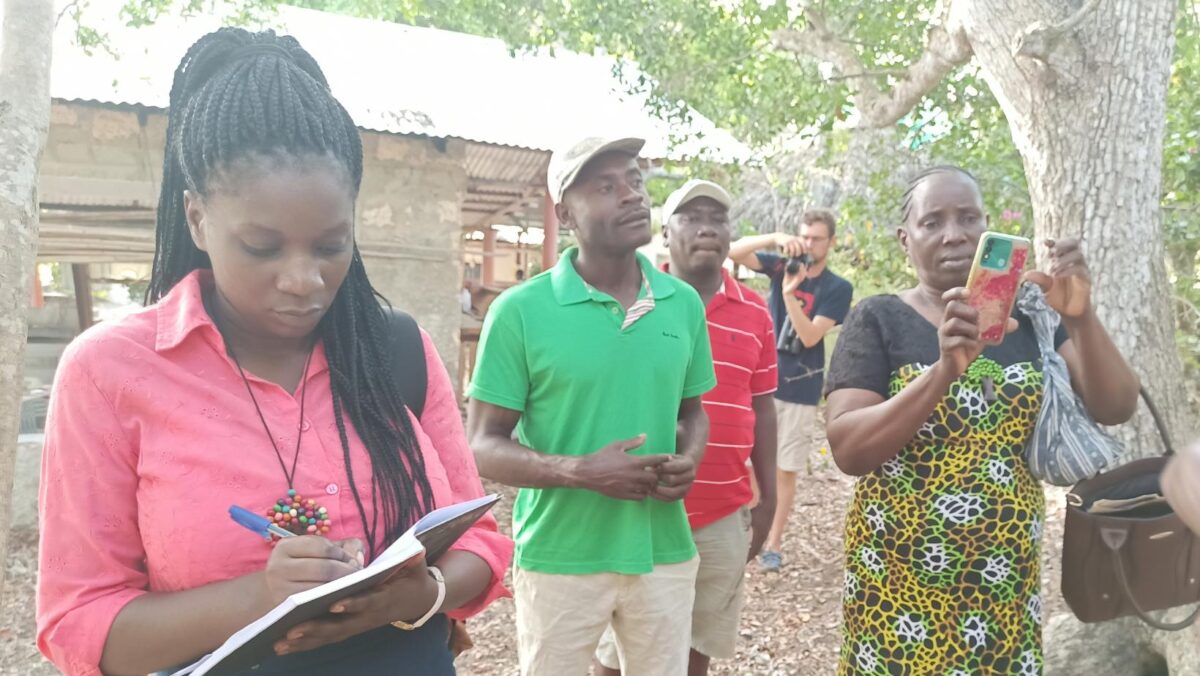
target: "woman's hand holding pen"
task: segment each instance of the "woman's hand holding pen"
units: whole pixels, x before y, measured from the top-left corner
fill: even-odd
[[[313,588],[361,569],[364,565],[364,549],[361,541],[353,538],[339,541],[332,541],[323,537],[310,535],[280,539],[275,545],[265,569],[265,591],[271,608],[293,594]]]
[[[340,642],[350,637],[376,628],[397,620],[412,622],[422,617],[437,602],[438,588],[426,565],[425,557],[421,555],[403,565],[383,583],[359,594],[340,600],[332,606],[328,615],[301,624],[289,630],[285,638],[275,644],[275,652],[279,655],[310,650],[329,644]]]

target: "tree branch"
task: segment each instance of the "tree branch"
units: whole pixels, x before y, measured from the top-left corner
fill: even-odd
[[[851,80],[861,78],[872,78],[888,76],[898,76],[903,75],[907,70],[903,67],[894,67],[875,70],[870,70],[856,73],[842,74],[830,76],[827,80],[833,82]]]
[[[1076,12],[1061,22],[1049,25],[1041,21],[1034,22],[1018,34],[1014,40],[1012,52],[1014,56],[1022,56],[1047,62],[1051,54],[1061,43],[1064,37],[1072,33],[1099,4],[1099,0],[1087,0]]]
[[[892,125],[915,107],[918,102],[956,67],[966,64],[972,57],[973,51],[960,22],[953,12],[954,0],[946,0],[931,21],[927,32],[925,50],[917,60],[895,73],[896,81],[888,90],[881,89],[871,76],[878,73],[867,67],[851,44],[831,30],[825,16],[818,10],[811,8],[802,9],[807,26],[804,30],[778,30],[772,36],[772,42],[776,48],[830,62],[847,85],[865,125],[880,128]]]
[[[55,26],[57,26],[68,12],[80,10],[80,4],[81,0],[73,0],[73,1],[65,5],[58,14],[55,20]]]

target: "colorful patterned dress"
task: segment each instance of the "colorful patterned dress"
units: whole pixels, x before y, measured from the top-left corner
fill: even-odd
[[[858,481],[846,524],[841,675],[911,675],[1040,674],[1042,669],[1039,547],[1045,512],[1042,489],[1023,459],[1023,446],[1032,432],[1041,403],[1042,371],[1032,325],[1023,315],[1015,314],[1021,326],[998,347],[989,347],[954,384],[913,440],[893,459]],[[938,360],[937,329],[897,296],[879,296],[863,300],[848,317],[831,363],[828,390],[858,388],[893,397]],[[996,397],[992,403],[985,401],[983,378],[992,378]]]

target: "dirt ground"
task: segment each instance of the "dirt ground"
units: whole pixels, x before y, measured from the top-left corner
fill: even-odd
[[[710,673],[715,675],[802,676],[832,674],[839,643],[840,597],[842,586],[841,561],[841,525],[850,494],[851,481],[827,466],[800,481],[796,507],[784,545],[785,567],[778,573],[762,573],[752,564],[747,571],[748,590],[737,659],[714,662]],[[460,674],[467,676],[507,676],[516,673],[516,650],[511,599],[503,599],[468,625],[477,647],[459,659]]]
[[[784,545],[785,566],[780,573],[763,573],[751,565],[747,572],[748,592],[737,659],[714,662],[711,673],[717,676],[825,676],[834,673],[839,642],[840,598],[842,583],[842,525],[853,482],[823,461],[813,474],[800,480],[796,507]],[[0,606],[0,675],[27,676],[56,673],[39,655],[34,644],[34,588],[36,577],[36,534],[17,531],[12,540],[3,602]],[[459,659],[459,673],[463,676],[508,676],[517,673],[512,600],[503,598],[468,625],[477,646]],[[1058,543],[1061,537],[1062,491],[1050,490],[1047,494],[1049,512],[1043,581],[1048,613],[1061,612],[1062,605],[1058,592]],[[498,516],[503,529],[508,529],[511,491],[504,489],[506,499]]]

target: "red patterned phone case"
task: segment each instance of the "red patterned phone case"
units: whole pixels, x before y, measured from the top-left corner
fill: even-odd
[[[1006,335],[1007,322],[1010,316],[1032,244],[1028,239],[999,233],[987,232],[981,237],[967,284],[969,295],[968,303],[978,310],[981,341],[986,344],[999,345]]]

